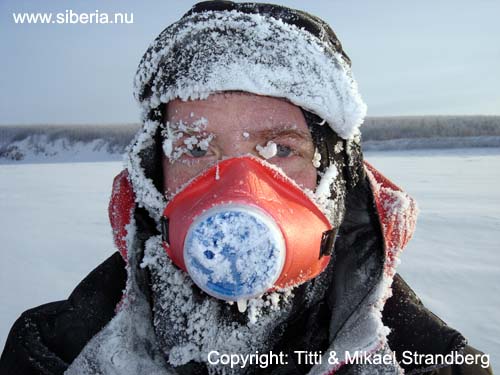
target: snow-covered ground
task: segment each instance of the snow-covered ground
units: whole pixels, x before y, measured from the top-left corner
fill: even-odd
[[[500,368],[500,206],[500,148],[482,149],[424,150],[417,151],[369,152],[365,158],[418,200],[421,211],[416,234],[403,256],[400,272],[430,308],[452,326],[462,331],[470,340],[471,344],[490,354],[494,368]],[[0,315],[0,348],[2,348],[11,325],[24,309],[51,301],[66,298],[77,283],[92,269],[114,251],[107,219],[107,205],[113,176],[121,170],[121,162],[20,164],[0,165]]]
[[[489,354],[495,370],[500,368],[500,185],[500,148],[490,149],[425,150],[401,152],[370,152],[365,154],[365,158],[413,196],[419,204],[420,212],[416,233],[402,256],[399,271],[427,306],[451,326],[461,331],[469,340],[470,344]]]

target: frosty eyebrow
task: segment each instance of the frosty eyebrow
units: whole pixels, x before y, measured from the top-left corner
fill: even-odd
[[[205,134],[209,134],[210,132],[205,131],[207,130],[201,130],[189,128],[185,128],[187,129],[178,130],[176,130],[184,136],[196,136]]]
[[[181,121],[176,123],[170,124],[173,133],[177,134],[179,136],[174,140],[179,141],[187,137],[191,137],[193,136],[197,137],[201,136],[204,137],[212,135],[214,134],[205,129],[205,127],[194,123],[190,124],[186,124]]]

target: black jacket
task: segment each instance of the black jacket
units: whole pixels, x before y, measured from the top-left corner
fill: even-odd
[[[62,374],[77,356],[86,344],[114,315],[114,310],[121,297],[125,285],[126,275],[123,261],[119,253],[115,253],[86,277],[76,288],[67,300],[46,304],[27,311],[21,315],[12,328],[0,360],[0,375],[19,374],[25,375],[38,374]],[[407,349],[421,353],[447,353],[463,346],[464,338],[424,307],[414,293],[400,277],[396,276],[393,285],[393,295],[387,302],[383,313],[384,323],[392,329],[389,339],[390,347],[399,354]],[[464,366],[449,366],[430,373],[419,367],[403,367],[407,373],[420,373],[445,375],[492,374],[491,369],[483,369],[478,365]],[[316,311],[311,311],[297,319],[290,331],[301,329],[311,324],[311,316],[321,317],[322,306],[317,306]],[[300,374],[309,369],[291,364],[277,372],[285,374]],[[465,346],[464,353],[480,353],[469,346]]]

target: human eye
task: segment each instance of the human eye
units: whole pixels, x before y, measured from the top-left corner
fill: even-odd
[[[187,159],[198,159],[206,157],[210,157],[214,155],[214,151],[211,145],[211,142],[213,138],[213,134],[199,134],[195,135],[186,135],[178,140],[177,145],[182,154],[184,154]]]
[[[288,158],[294,156],[298,154],[295,148],[291,145],[285,142],[269,141],[264,146],[260,145],[255,146],[257,151],[261,157],[267,160],[277,158],[283,158],[281,159]]]
[[[274,156],[281,158],[285,158],[294,155],[294,150],[290,146],[283,144],[277,144],[276,147],[276,155]]]
[[[199,146],[195,146],[190,149],[188,149],[188,153],[194,158],[200,158],[206,156],[208,152],[208,150],[203,148]]]

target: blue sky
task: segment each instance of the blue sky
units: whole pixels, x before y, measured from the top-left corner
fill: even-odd
[[[143,52],[158,33],[181,16],[195,2],[172,0],[148,0],[144,1],[120,0],[0,0],[0,124],[71,123],[118,123],[139,121],[139,110],[132,96],[132,79]],[[353,69],[370,116],[448,114],[500,114],[500,3],[495,0],[423,0],[415,1],[379,0],[375,1],[337,0],[319,0],[311,1],[277,0],[273,2],[309,11],[325,19],[336,32],[353,62]],[[134,12],[134,23],[117,25],[15,25],[12,12],[64,12],[70,9],[75,12]]]

